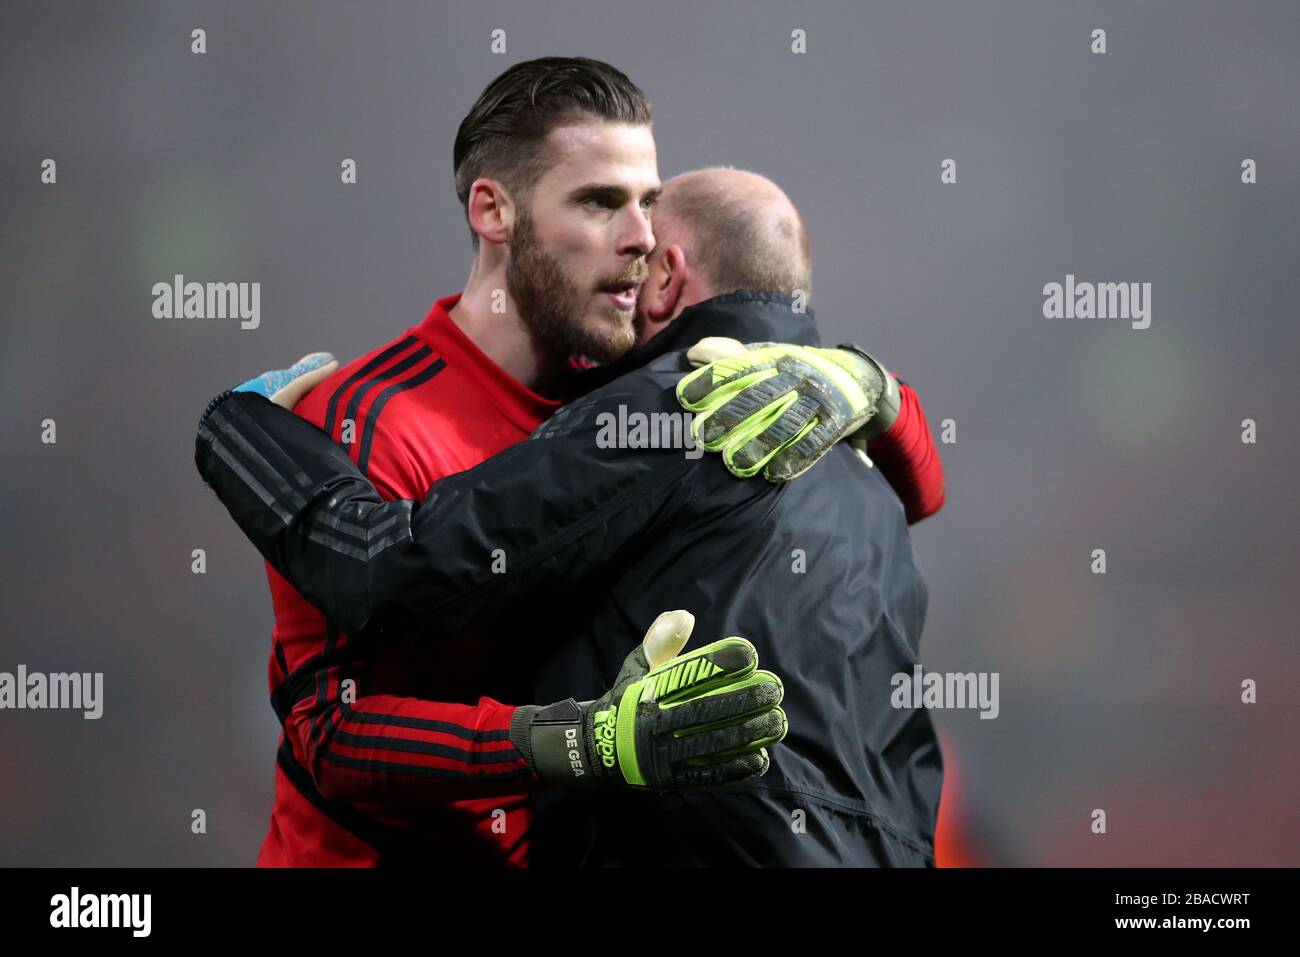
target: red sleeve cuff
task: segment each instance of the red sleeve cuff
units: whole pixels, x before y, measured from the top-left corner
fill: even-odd
[[[898,417],[889,430],[867,443],[869,454],[903,502],[909,525],[938,512],[945,499],[943,467],[917,394],[910,386],[899,380],[900,408]]]

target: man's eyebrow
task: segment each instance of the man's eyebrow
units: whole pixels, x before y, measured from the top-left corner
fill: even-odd
[[[590,183],[581,186],[573,190],[570,195],[570,199],[581,200],[592,198],[603,198],[621,201],[627,197],[628,191],[622,186],[610,184]]]
[[[591,183],[578,187],[570,193],[570,200],[579,202],[594,198],[601,198],[613,201],[621,204],[629,198],[629,190],[621,185],[611,184]],[[643,191],[642,201],[656,202],[664,190],[659,186]]]

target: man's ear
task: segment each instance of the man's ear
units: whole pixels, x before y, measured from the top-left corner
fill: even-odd
[[[685,254],[680,245],[674,244],[667,247],[651,268],[648,281],[650,286],[646,293],[645,313],[648,319],[655,323],[665,322],[674,316],[685,285],[687,264]]]
[[[482,240],[498,244],[505,243],[508,239],[515,213],[515,206],[509,194],[499,181],[480,177],[471,184],[468,199],[468,216],[470,227]]]

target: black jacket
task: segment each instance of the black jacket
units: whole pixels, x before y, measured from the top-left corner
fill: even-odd
[[[196,458],[200,472],[265,558],[345,631],[369,639],[437,640],[472,625],[506,627],[519,638],[517,667],[536,668],[535,701],[596,698],[611,684],[621,662],[659,611],[681,607],[697,617],[692,646],[735,633],[755,642],[762,666],[782,677],[790,729],[764,778],[740,785],[674,794],[552,792],[540,800],[533,861],[539,864],[647,864],[930,865],[942,775],[940,751],[928,712],[890,707],[891,677],[916,665],[927,597],[901,504],[883,477],[841,445],[803,476],[786,485],[732,478],[716,457],[681,448],[610,447],[611,423],[685,425],[673,389],[689,368],[683,351],[704,335],[817,344],[812,317],[794,313],[787,297],[742,291],[699,303],[603,378],[630,369],[560,410],[528,440],[434,486],[424,503],[384,502],[339,447],[315,427],[259,397],[241,393],[217,398],[201,423]]]

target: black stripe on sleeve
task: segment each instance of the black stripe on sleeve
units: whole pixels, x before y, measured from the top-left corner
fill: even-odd
[[[377,735],[359,735],[337,729],[331,738],[334,742],[356,748],[371,748],[449,758],[468,764],[497,764],[521,760],[521,755],[514,747],[498,750],[471,750],[440,743],[403,738],[396,738]]]
[[[509,740],[509,729],[504,729],[481,731],[450,722],[432,719],[401,715],[383,714],[357,711],[346,703],[341,703],[345,721],[362,724],[386,725],[411,729],[441,732],[471,741],[484,742]]]
[[[420,386],[434,377],[446,367],[446,361],[440,358],[429,366],[410,378],[390,386],[380,393],[368,411],[360,449],[357,459],[358,468],[364,474],[368,474],[368,462],[372,445],[375,426],[384,407],[391,398],[403,391]]]
[[[378,386],[404,374],[430,357],[433,353],[427,345],[421,345],[419,348],[392,366],[370,377],[359,386],[349,401],[344,414],[344,421],[350,420],[356,423],[362,402]]]
[[[375,372],[375,370],[407,349],[417,341],[413,336],[406,336],[376,356],[353,374],[335,390],[328,404],[324,430],[328,434],[333,435],[338,405],[342,397],[353,385]]]
[[[323,757],[334,764],[354,770],[369,771],[381,771],[394,774],[403,774],[420,777],[430,777],[466,781],[472,780],[485,781],[507,781],[519,778],[528,778],[532,776],[532,770],[525,766],[501,772],[485,772],[471,773],[449,769],[405,764],[369,759],[359,759],[328,752]]]

